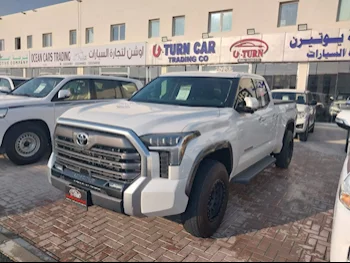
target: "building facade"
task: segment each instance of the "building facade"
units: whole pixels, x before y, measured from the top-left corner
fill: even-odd
[[[135,0],[123,2],[112,0],[75,0],[61,4],[1,17],[0,22],[0,74],[17,75],[30,77],[46,74],[97,74],[120,75],[139,79],[146,83],[163,73],[177,71],[243,71],[264,75],[273,89],[283,88],[311,91],[325,110],[318,118],[328,120],[327,110],[331,102],[330,98],[345,93],[350,93],[350,0],[301,0],[297,1],[271,0],[222,0],[218,1],[200,0],[182,0],[172,1],[150,0]]]

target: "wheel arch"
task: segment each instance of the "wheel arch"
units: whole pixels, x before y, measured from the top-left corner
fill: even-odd
[[[5,142],[7,137],[11,131],[13,129],[17,126],[19,125],[26,124],[36,124],[41,126],[45,132],[48,137],[50,143],[51,145],[51,133],[48,124],[44,121],[40,119],[33,119],[29,120],[26,120],[15,123],[9,127],[5,133],[3,138],[2,147],[6,146],[5,145]]]
[[[196,176],[198,169],[203,161],[206,159],[210,159],[215,160],[222,162],[225,166],[229,176],[233,169],[233,153],[231,143],[227,141],[222,141],[208,146],[201,151],[196,157],[189,176],[186,187],[185,192],[188,197],[190,196],[192,189]]]

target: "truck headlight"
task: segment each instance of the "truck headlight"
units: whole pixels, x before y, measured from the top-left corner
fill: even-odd
[[[200,136],[200,134],[197,130],[193,132],[182,133],[164,134],[153,134],[141,136],[140,138],[145,145],[150,150],[162,152],[170,152],[170,158],[169,162],[171,166],[176,166],[180,165],[186,149],[189,142],[194,139]]]
[[[350,174],[344,182],[340,189],[340,200],[343,205],[348,209],[350,210]]]
[[[6,109],[0,109],[0,119],[3,118],[5,118],[8,112],[8,111],[7,107]]]
[[[304,112],[298,112],[298,117],[299,119],[303,119],[308,115]]]

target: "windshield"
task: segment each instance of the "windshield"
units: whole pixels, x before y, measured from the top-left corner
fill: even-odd
[[[12,81],[14,85],[15,88],[19,86],[23,83],[27,81],[28,80],[20,79],[12,79]]]
[[[12,91],[11,95],[23,96],[39,98],[43,98],[50,94],[55,87],[64,79],[62,78],[35,78],[26,82],[13,91]]]
[[[307,101],[307,97],[306,94],[302,93],[294,93],[278,92],[274,92],[272,93],[273,99],[287,101],[292,101],[298,103],[296,104],[306,105]]]
[[[238,84],[239,79],[229,78],[197,77],[159,77],[147,85],[137,93],[129,100],[139,102],[186,106],[199,107],[232,107]]]

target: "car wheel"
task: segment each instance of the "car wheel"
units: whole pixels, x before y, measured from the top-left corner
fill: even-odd
[[[48,136],[45,131],[40,125],[26,124],[20,124],[13,127],[8,133],[5,139],[5,148],[6,154],[10,160],[14,163],[18,165],[22,165],[31,164],[36,162],[40,160],[44,155],[48,149],[49,141]]]
[[[315,127],[315,123],[314,123],[309,133],[314,133]]]
[[[287,131],[285,135],[283,143],[283,147],[280,153],[276,155],[275,154],[276,161],[276,165],[278,168],[287,169],[291,163],[294,151],[294,142],[293,135],[292,131]]]
[[[307,127],[304,133],[302,133],[299,135],[300,141],[305,142],[308,140],[309,134],[309,124],[308,122]]]
[[[185,230],[196,237],[205,238],[211,237],[219,228],[223,220],[227,206],[229,194],[229,175],[224,165],[217,161],[208,159],[203,161],[198,170],[196,176],[191,193],[188,206],[185,212],[182,216]]]

